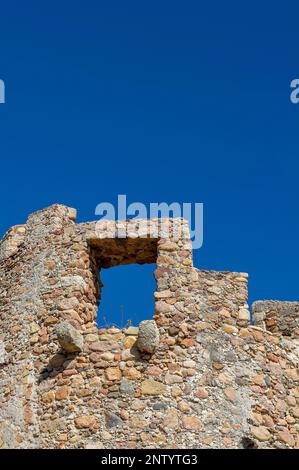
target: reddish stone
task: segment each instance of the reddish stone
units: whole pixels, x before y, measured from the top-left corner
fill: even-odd
[[[91,353],[89,357],[91,362],[96,363],[101,361],[101,354],[97,353],[93,352],[95,353]]]
[[[267,358],[271,361],[277,363],[279,362],[279,358],[275,355],[273,353],[269,352],[268,354],[267,352]]]
[[[64,376],[70,376],[78,374],[78,371],[75,369],[67,369],[63,371],[62,374]]]
[[[55,397],[56,400],[63,400],[69,397],[69,387],[67,386],[62,386],[61,388],[60,386],[56,392]]]
[[[119,350],[120,348],[119,344],[115,342],[105,341],[97,341],[89,344],[89,349],[92,351],[100,352],[104,352],[109,351],[114,349]]]
[[[195,339],[193,338],[186,338],[181,341],[181,344],[187,348],[194,346],[195,342]]]
[[[153,376],[157,376],[161,375],[162,371],[161,368],[160,368],[156,366],[151,366],[153,367],[149,367],[146,371],[147,374]]]
[[[50,359],[50,365],[54,368],[58,368],[62,366],[65,361],[65,356],[60,354],[58,354],[54,356]]]
[[[188,430],[198,430],[202,429],[202,424],[199,418],[194,416],[183,416],[183,418],[182,420],[184,428]]]
[[[200,388],[195,392],[195,396],[199,398],[204,399],[208,398],[208,393],[205,388]]]

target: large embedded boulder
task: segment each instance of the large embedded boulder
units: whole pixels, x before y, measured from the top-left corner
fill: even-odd
[[[141,352],[153,354],[159,343],[159,331],[155,321],[153,320],[144,320],[139,324],[139,328],[137,342],[137,347]]]
[[[83,350],[83,337],[79,331],[74,328],[71,324],[65,321],[57,325],[55,329],[55,332],[60,345],[65,351],[69,353],[80,352]]]

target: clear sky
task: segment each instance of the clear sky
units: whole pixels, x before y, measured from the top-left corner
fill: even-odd
[[[0,6],[0,78],[6,83],[6,104],[0,105],[1,211],[0,229],[1,235],[12,225],[24,222],[29,213],[57,202],[77,207],[80,221],[93,220],[96,205],[103,201],[115,202],[118,194],[127,194],[128,202],[204,202],[204,246],[194,253],[195,265],[200,268],[249,272],[250,300],[263,299],[299,300],[298,212],[299,134],[299,106],[290,103],[290,81],[299,77],[298,39],[298,1],[174,1],[55,1],[48,2],[11,0]],[[119,288],[106,298],[105,311],[120,312],[120,305],[125,305],[125,317],[130,318],[133,311],[139,319],[147,317],[148,294],[154,289],[151,266],[125,271],[121,267],[105,274],[107,285],[114,281]],[[141,283],[136,297],[128,287],[134,282]]]

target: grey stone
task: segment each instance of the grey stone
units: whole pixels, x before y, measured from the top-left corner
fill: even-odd
[[[212,362],[221,362],[222,360],[222,355],[214,345],[210,345],[209,348],[210,358]]]
[[[77,352],[81,352],[83,349],[83,337],[79,331],[74,328],[71,324],[65,321],[57,325],[55,329],[55,332],[60,345],[65,351],[70,353]]]
[[[137,348],[142,352],[150,353],[152,354],[155,350],[159,343],[159,331],[157,326],[154,320],[143,320],[139,325],[139,331],[137,341]]]
[[[108,428],[116,427],[119,426],[123,426],[124,423],[123,422],[117,415],[111,412],[106,412],[105,416],[106,418],[106,424]]]
[[[122,395],[127,395],[131,396],[134,395],[135,391],[135,384],[134,382],[127,379],[123,379],[121,382],[119,390]]]
[[[230,362],[235,362],[237,361],[237,357],[235,353],[231,351],[228,351],[225,355],[225,361]]]
[[[113,399],[119,398],[120,394],[117,392],[111,392],[109,393],[108,393],[107,397],[110,398],[115,398]]]
[[[5,346],[3,341],[0,341],[0,365],[6,364],[5,363],[6,359],[6,355]]]
[[[158,402],[153,405],[153,409],[155,410],[162,411],[166,409],[167,409],[168,405],[166,403],[162,402]]]
[[[268,375],[266,376],[265,377],[265,382],[268,387],[272,386],[271,385],[271,379]]]

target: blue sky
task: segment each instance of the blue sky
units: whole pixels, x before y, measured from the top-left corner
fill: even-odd
[[[250,301],[263,298],[299,300],[298,213],[298,151],[299,105],[290,104],[290,80],[299,77],[298,42],[298,2],[258,1],[243,2],[157,1],[148,2],[128,1],[17,2],[12,0],[0,6],[0,78],[6,83],[6,105],[0,105],[1,209],[0,231],[2,235],[10,226],[24,221],[29,213],[57,202],[77,207],[80,221],[95,219],[94,211],[97,204],[103,201],[115,202],[118,194],[127,194],[128,202],[204,202],[204,246],[194,253],[196,267],[208,269],[247,271],[250,276]],[[126,318],[133,312],[141,319],[148,315],[148,294],[154,287],[150,266],[122,274],[121,268],[105,272],[106,284],[118,284],[103,301],[108,315],[115,315],[124,304]],[[140,281],[140,295],[134,297],[128,286]]]

